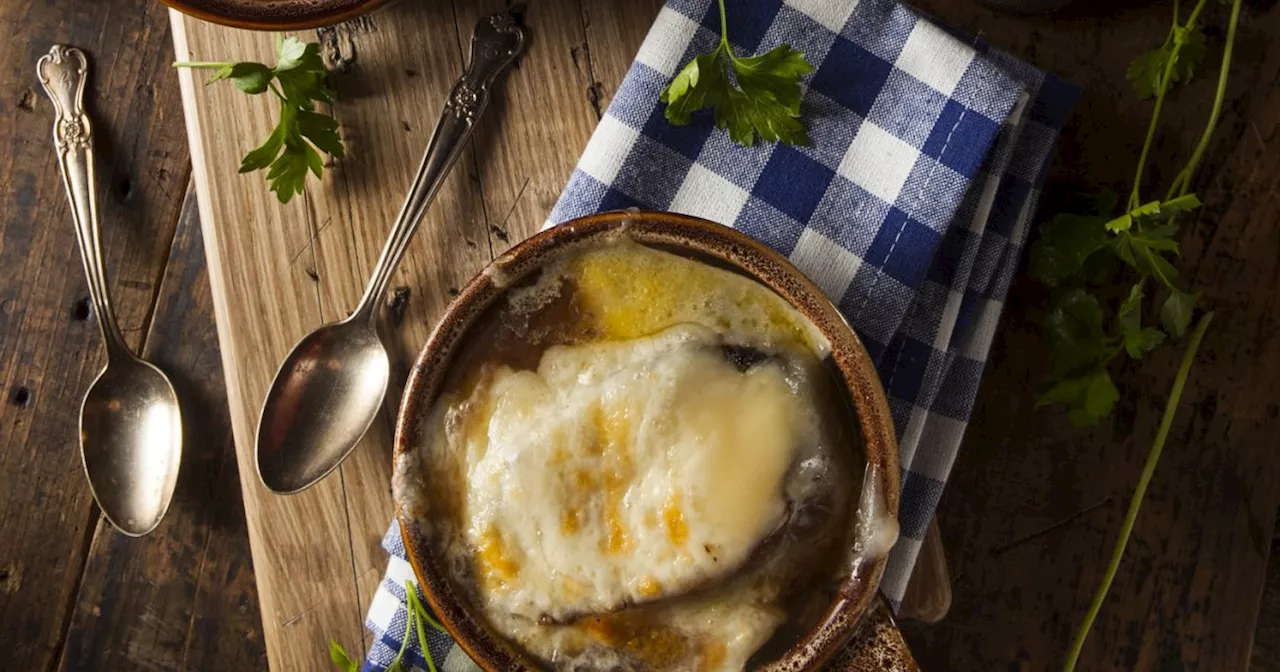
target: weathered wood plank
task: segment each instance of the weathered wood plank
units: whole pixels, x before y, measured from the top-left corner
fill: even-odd
[[[497,94],[489,112],[480,123],[473,145],[494,256],[536,232],[544,223],[599,119],[594,107],[596,93],[588,62],[590,49],[581,14],[575,2],[532,2],[522,16],[531,33],[528,49]],[[464,42],[478,18],[502,10],[507,3],[499,0],[480,2],[458,2],[458,23]]]
[[[0,3],[0,24],[13,27],[0,54],[0,264],[0,383],[5,399],[0,406],[0,539],[0,646],[7,664],[18,669],[48,669],[55,664],[97,516],[79,461],[77,418],[82,396],[104,362],[101,341],[88,310],[87,291],[51,142],[52,109],[34,77],[34,62],[56,42],[80,46],[90,54],[92,73],[86,99],[95,124],[104,254],[113,297],[126,338],[135,346],[141,342],[168,252],[185,184],[188,161],[179,108],[173,104],[178,89],[168,70],[172,52],[164,10],[149,0],[125,0],[104,4],[57,1]]]
[[[1198,176],[1206,208],[1184,237],[1182,267],[1216,313],[1114,586],[1085,648],[1079,669],[1239,670],[1247,667],[1270,538],[1280,500],[1280,454],[1274,450],[1280,412],[1272,389],[1280,368],[1280,344],[1276,339],[1280,236],[1274,214],[1280,205],[1280,162],[1275,151],[1280,133],[1280,7],[1249,10],[1242,24],[1223,122]],[[1071,428],[1060,410],[1035,410],[1033,393],[1047,376],[1046,354],[1031,317],[1044,297],[1041,289],[1025,278],[1016,283],[986,374],[978,407],[939,513],[953,571],[955,603],[941,624],[912,628],[912,644],[926,669],[1047,669],[1058,665],[1101,578],[1181,353],[1168,352],[1127,368],[1120,374],[1121,402],[1114,419],[1091,431]],[[1151,105],[1134,99],[1123,76],[1126,62],[1165,36],[1169,8],[1164,2],[1140,7],[1088,4],[1060,17],[1026,18],[988,12],[968,5],[929,0],[924,5],[950,22],[1083,84],[1086,92],[1063,139],[1045,203],[1046,212],[1076,191],[1127,187]],[[1204,76],[1169,99],[1167,127],[1158,144],[1149,186],[1165,185],[1182,164],[1200,131],[1212,97],[1213,77]],[[1213,43],[1220,44],[1221,30],[1210,28]]]
[[[267,666],[232,437],[194,188],[188,190],[146,342],[145,355],[171,375],[183,406],[184,454],[175,498],[160,528],[138,540],[121,535],[100,518],[88,557],[60,665],[62,670],[257,670]]]
[[[635,0],[626,2],[604,3],[579,0],[580,11],[586,31],[588,50],[580,56],[592,78],[592,96],[598,117],[610,103],[663,4],[662,0]]]
[[[318,643],[335,636],[350,650],[360,651],[361,630],[355,591],[351,579],[351,550],[341,478],[329,478],[297,497],[274,497],[257,481],[253,456],[257,411],[279,361],[298,338],[322,322],[312,239],[318,229],[303,197],[282,207],[266,189],[262,174],[236,175],[241,155],[274,127],[277,106],[266,96],[249,97],[229,86],[204,87],[202,74],[182,71],[180,75],[198,199],[234,436],[267,650],[278,660],[276,669],[319,669],[327,657]],[[176,54],[187,60],[243,59],[273,62],[273,38],[270,34],[235,31],[189,19],[176,13],[171,14]]]
[[[329,58],[345,72],[337,80],[342,99],[335,107],[351,152],[324,181],[297,202],[281,208],[259,183],[232,185],[216,176],[233,174],[240,150],[203,134],[214,127],[231,137],[253,137],[269,130],[266,118],[254,118],[241,94],[188,89],[188,102],[205,225],[219,314],[241,465],[252,465],[252,437],[260,401],[281,357],[298,337],[321,322],[341,317],[355,305],[422,153],[446,94],[461,69],[458,29],[449,5],[404,3],[368,18],[323,32]],[[326,664],[325,642],[332,635],[352,651],[360,651],[361,618],[387,560],[377,543],[390,520],[389,477],[390,417],[380,420],[337,476],[300,495],[284,498],[268,495],[254,479],[242,476],[271,664],[276,669],[301,669]],[[403,371],[454,290],[490,259],[489,234],[473,165],[465,165],[445,184],[391,286],[409,299],[384,327],[399,371]],[[174,16],[182,51],[201,59],[220,53],[255,53],[270,47],[270,36],[231,31]],[[307,234],[290,247],[278,239],[247,243],[246,238],[270,226],[291,227]],[[296,257],[304,282],[291,284],[278,275]],[[399,379],[388,394],[388,411],[396,409]],[[314,567],[299,582],[298,565]],[[259,318],[263,315],[284,315],[284,320]]]
[[[1249,669],[1255,672],[1274,672],[1280,669],[1280,535],[1272,535],[1266,581],[1262,596],[1257,625],[1255,631]]]

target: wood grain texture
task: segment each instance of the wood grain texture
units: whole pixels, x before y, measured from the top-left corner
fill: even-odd
[[[297,339],[319,324],[344,316],[356,304],[432,130],[444,97],[461,69],[472,27],[480,15],[502,7],[438,3],[402,3],[364,19],[320,32],[327,59],[337,68],[340,100],[333,108],[348,144],[348,155],[302,198],[283,207],[266,191],[261,175],[235,176],[243,148],[225,139],[263,137],[271,128],[270,100],[248,98],[229,87],[202,88],[192,73],[183,73],[184,93],[225,367],[267,646],[273,670],[311,669],[327,664],[326,641],[332,636],[352,652],[362,651],[362,618],[387,562],[378,543],[391,517],[389,486],[391,424],[404,375],[394,375],[384,414],[337,474],[296,497],[271,496],[253,477],[252,444],[260,403],[280,360]],[[534,35],[529,52],[501,85],[468,153],[441,190],[390,286],[408,300],[381,325],[398,374],[403,374],[452,294],[506,245],[538,228],[596,122],[583,73],[573,77],[572,48],[583,45],[583,27],[576,3],[538,3],[523,17]],[[197,60],[236,56],[268,60],[272,37],[211,26],[174,14],[173,23],[178,53]]]
[[[494,256],[536,232],[543,225],[599,119],[592,105],[593,83],[587,58],[589,53],[581,14],[576,2],[531,2],[523,14],[523,21],[530,29],[530,45],[478,128],[473,146]],[[459,3],[458,26],[471,27],[480,17],[503,10],[505,3],[499,0]]]
[[[62,670],[145,670],[183,672],[189,670],[257,670],[267,666],[232,439],[196,202],[193,188],[187,192],[146,343],[145,356],[170,374],[183,407],[184,451],[179,480],[172,505],[157,531],[138,539],[122,536],[101,517],[90,549],[60,664]]]
[[[1253,672],[1275,672],[1280,669],[1280,534],[1272,536],[1266,582],[1263,590],[1249,669]]]
[[[1204,343],[1119,573],[1083,652],[1081,670],[1241,670],[1247,667],[1280,492],[1280,454],[1274,449],[1280,414],[1273,387],[1280,370],[1280,344],[1276,339],[1280,237],[1275,214],[1280,203],[1280,108],[1280,6],[1246,3],[1224,116],[1197,180],[1206,207],[1183,234],[1181,267],[1218,315]],[[1047,378],[1046,355],[1033,318],[1045,295],[1025,277],[1016,282],[994,347],[975,413],[939,512],[954,577],[954,604],[941,624],[912,628],[912,645],[927,670],[1048,669],[1059,665],[1105,567],[1181,355],[1171,351],[1124,368],[1119,377],[1121,401],[1113,418],[1094,430],[1072,429],[1059,409],[1034,409],[1033,391]],[[1151,104],[1135,100],[1122,76],[1127,60],[1163,39],[1169,22],[1167,4],[1080,2],[1065,16],[1033,18],[996,14],[961,3],[930,0],[921,4],[953,23],[1082,84],[1086,91],[1065,134],[1041,211],[1050,212],[1074,193],[1109,186],[1126,192]],[[1203,76],[1168,100],[1168,122],[1158,142],[1148,192],[1168,184],[1200,132],[1212,97],[1213,77]],[[1211,45],[1222,44],[1221,15],[1214,9],[1209,31]]]
[[[915,566],[896,616],[901,620],[909,619],[932,623],[942,620],[949,612],[952,600],[951,578],[938,523],[936,517],[928,526]]]
[[[0,479],[0,637],[5,663],[16,669],[46,670],[56,663],[86,554],[99,518],[83,474],[78,449],[78,411],[83,394],[104,363],[101,340],[88,308],[87,291],[69,211],[51,145],[52,107],[34,77],[35,62],[55,42],[83,47],[90,57],[91,77],[86,97],[95,132],[104,260],[121,327],[130,345],[141,345],[170,246],[189,165],[175,81],[168,72],[172,54],[164,10],[149,0],[122,0],[106,4],[44,0],[0,3],[0,25],[10,26],[0,60],[0,317]]]

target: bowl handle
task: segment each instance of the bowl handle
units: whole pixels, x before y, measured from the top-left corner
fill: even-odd
[[[824,669],[833,672],[921,672],[895,622],[889,605],[883,596],[877,595],[864,617],[854,638],[830,660]]]

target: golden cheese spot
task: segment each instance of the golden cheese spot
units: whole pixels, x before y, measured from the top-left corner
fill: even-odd
[[[670,498],[662,513],[669,540],[677,547],[683,547],[688,538],[689,530],[681,507],[681,499],[679,493],[675,493]]]
[[[488,446],[488,420],[492,413],[493,396],[488,391],[494,380],[494,371],[492,366],[484,366],[472,379],[466,401],[458,407],[462,425],[463,439],[469,444],[476,446],[478,454],[482,457]]]
[[[558,577],[558,581],[561,593],[569,599],[576,599],[585,593],[585,587],[583,583],[569,577],[562,575]]]
[[[580,528],[580,514],[578,510],[572,508],[564,511],[561,517],[561,529],[563,533],[570,536],[576,533]]]
[[[637,592],[642,596],[648,598],[654,598],[660,596],[663,588],[656,578],[649,576],[641,579],[637,587]]]
[[[626,532],[622,514],[623,495],[626,488],[611,484],[605,492],[605,520],[607,528],[607,533],[600,546],[603,552],[617,554],[628,549],[630,545],[630,540]]]
[[[596,433],[595,441],[600,459],[601,475],[600,496],[603,501],[603,517],[606,529],[605,537],[600,541],[600,550],[614,555],[630,549],[631,540],[627,532],[623,512],[626,496],[634,470],[631,454],[631,437],[624,409],[609,409],[603,403],[594,407],[593,422]]]
[[[584,469],[578,469],[573,472],[572,477],[573,486],[578,493],[585,493],[590,491],[597,487],[597,482],[595,476],[590,470]]]
[[[709,671],[722,669],[727,653],[726,647],[723,642],[716,640],[712,640],[705,643],[702,649],[700,669]]]
[[[588,635],[607,646],[614,647],[621,643],[624,639],[624,633],[618,621],[609,615],[593,615],[581,619],[578,624]]]
[[[477,556],[478,572],[485,585],[492,589],[498,589],[505,588],[507,584],[518,576],[520,569],[520,564],[505,547],[501,533],[496,527],[489,525],[481,536]]]
[[[620,612],[613,614],[592,616],[582,619],[578,625],[591,637],[609,647],[620,649],[643,662],[650,669],[668,669],[687,659],[692,652],[692,644],[687,636],[677,629],[665,626],[634,612]]]
[[[726,277],[722,270],[681,257],[634,245],[619,245],[575,258],[568,269],[576,285],[576,301],[591,330],[606,339],[621,340],[646,336],[683,322],[697,322],[727,330],[737,321],[746,326],[754,315],[758,331],[775,340],[812,345],[808,332],[792,309],[778,296],[757,291],[752,281],[740,276]],[[724,300],[711,305],[693,297],[720,297]]]

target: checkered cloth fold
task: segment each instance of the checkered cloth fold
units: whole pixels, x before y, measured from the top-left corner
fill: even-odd
[[[955,35],[893,0],[756,0],[733,4],[727,28],[736,54],[757,54],[784,43],[802,51],[817,70],[808,78],[800,114],[813,142],[807,148],[771,143],[743,149],[714,127],[709,113],[697,113],[687,127],[667,123],[658,94],[683,64],[716,46],[720,34],[715,0],[669,0],[657,19],[547,221],[548,226],[590,213],[632,207],[673,211],[704,217],[754,236],[788,257],[827,293],[853,325],[872,356],[886,388],[899,441],[902,474],[901,538],[892,553],[881,591],[896,605],[900,600],[963,436],[1007,291],[1019,262],[1052,147],[1078,92],[1075,87],[974,40]],[[384,541],[392,563],[366,620],[375,640],[364,669],[381,671],[393,658],[404,632],[403,579],[412,577],[394,524]],[[452,672],[472,665],[448,637],[431,635],[434,659]],[[424,659],[412,641],[410,661],[421,668]]]

